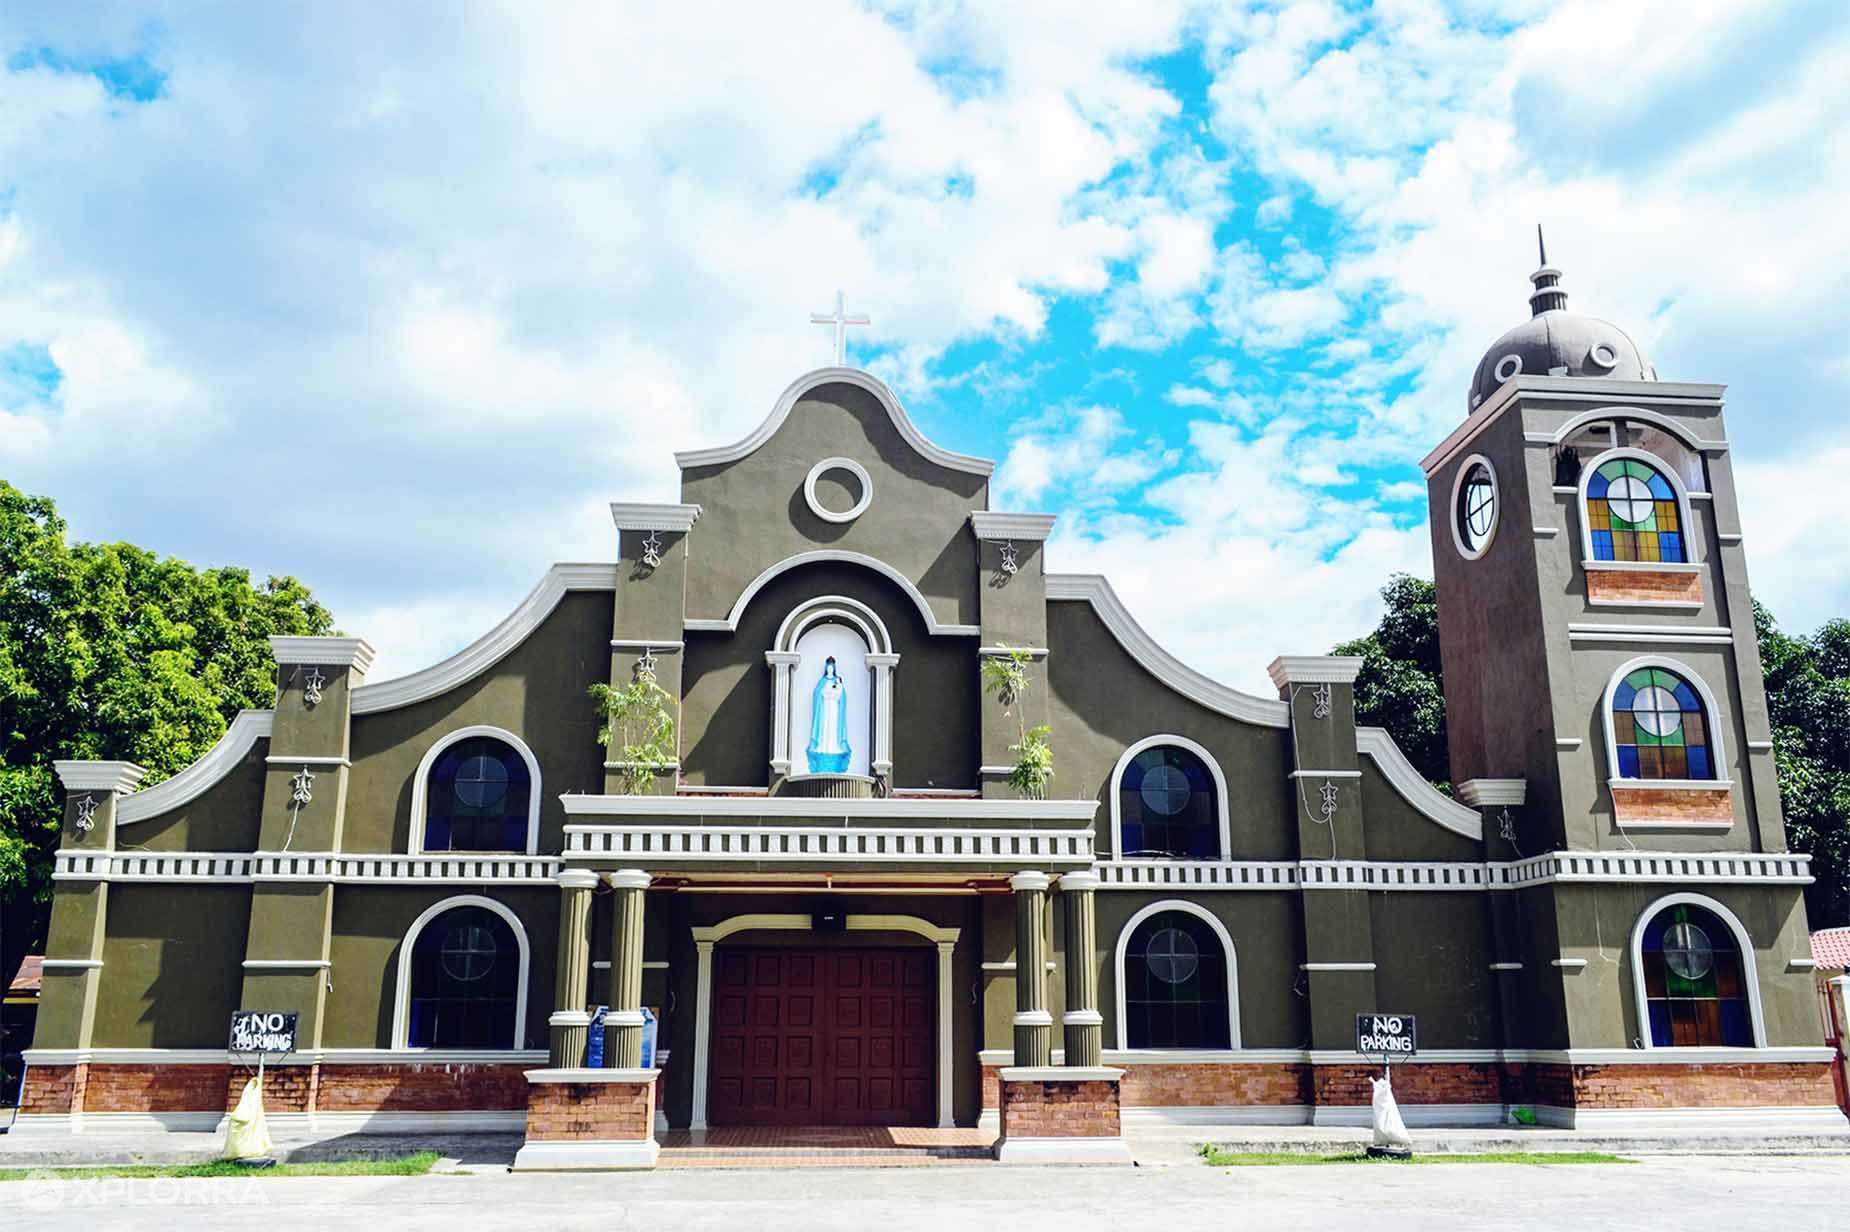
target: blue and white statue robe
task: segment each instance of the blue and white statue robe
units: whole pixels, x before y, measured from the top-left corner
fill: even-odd
[[[847,737],[846,690],[831,657],[812,694],[812,717],[810,739],[806,750],[809,772],[819,774],[846,773],[852,751]]]

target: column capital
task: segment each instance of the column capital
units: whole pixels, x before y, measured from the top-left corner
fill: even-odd
[[[561,870],[554,879],[562,889],[594,889],[599,881],[598,874],[588,869],[569,868]]]
[[[1012,890],[1018,892],[1046,891],[1051,886],[1051,879],[1048,874],[1036,871],[1023,871],[1011,876],[1009,883]]]
[[[623,869],[605,874],[605,878],[614,889],[637,889],[646,890],[652,884],[652,875],[640,869]]]
[[[1096,873],[1089,871],[1075,871],[1062,874],[1059,882],[1061,890],[1072,892],[1090,892],[1098,889],[1102,883],[1101,878]]]
[[[1278,656],[1268,666],[1268,672],[1275,686],[1282,690],[1289,685],[1326,683],[1341,684],[1353,684],[1362,667],[1363,659],[1358,656]]]
[[[794,651],[765,651],[765,660],[769,665],[779,668],[786,668],[793,667],[801,662],[801,654]]]
[[[135,762],[114,760],[80,761],[76,760],[57,760],[53,765],[57,777],[67,792],[106,791],[124,794],[134,791],[147,771]]]
[[[356,675],[364,675],[375,657],[374,648],[364,638],[278,635],[272,635],[268,638],[278,665],[326,666],[347,668]]]

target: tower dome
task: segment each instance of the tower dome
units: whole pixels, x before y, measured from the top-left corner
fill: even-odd
[[[1476,368],[1468,401],[1468,412],[1476,409],[1506,381],[1520,374],[1583,377],[1605,377],[1626,380],[1656,380],[1656,372],[1639,346],[1623,329],[1605,320],[1567,312],[1567,292],[1561,285],[1561,272],[1548,265],[1539,225],[1538,240],[1541,265],[1530,277],[1535,289],[1530,296],[1532,318],[1505,333],[1486,352]]]

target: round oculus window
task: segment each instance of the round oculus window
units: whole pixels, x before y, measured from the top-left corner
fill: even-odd
[[[485,977],[494,966],[497,956],[497,950],[491,930],[477,923],[457,923],[446,931],[440,951],[441,966],[450,977],[461,982],[472,982]]]
[[[472,808],[485,808],[500,802],[506,795],[509,777],[507,768],[498,758],[482,755],[467,758],[458,770],[455,781],[456,796],[461,803]]]
[[[1453,511],[1453,528],[1455,543],[1460,553],[1468,559],[1477,559],[1487,550],[1497,528],[1499,513],[1499,494],[1495,471],[1482,456],[1469,459],[1461,469],[1454,488]]]
[[[1194,792],[1182,768],[1169,765],[1159,765],[1146,770],[1139,791],[1143,804],[1155,813],[1165,817],[1178,815],[1186,806]]]
[[[1670,971],[1684,980],[1694,981],[1704,978],[1714,968],[1714,951],[1709,937],[1697,924],[1680,922],[1671,926],[1666,932],[1663,944],[1664,960]]]
[[[871,476],[859,462],[845,457],[831,457],[818,462],[810,469],[804,483],[804,500],[814,515],[829,523],[844,524],[858,518],[870,505],[873,492]]]
[[[1151,938],[1146,948],[1145,958],[1150,974],[1164,983],[1172,985],[1184,983],[1194,975],[1199,968],[1200,956],[1198,945],[1189,934],[1175,927],[1167,927],[1157,931]]]

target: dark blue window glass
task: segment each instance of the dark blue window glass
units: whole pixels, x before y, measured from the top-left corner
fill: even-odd
[[[1126,767],[1119,784],[1120,845],[1124,856],[1220,859],[1219,807],[1213,775],[1201,758],[1183,748],[1165,745],[1143,750]]]
[[[1126,944],[1124,969],[1127,1048],[1227,1048],[1231,1047],[1226,955],[1217,934],[1205,920],[1189,912],[1169,911],[1157,913],[1137,926]]]
[[[1655,1046],[1752,1046],[1753,1040],[1744,966],[1733,931],[1714,914],[1694,904],[1676,904],[1660,912],[1647,923],[1641,945],[1642,975],[1645,985],[1652,1042]]]
[[[423,848],[427,851],[526,851],[532,784],[526,760],[506,742],[487,737],[471,737],[445,747],[432,768],[426,791],[426,812]]]
[[[515,1036],[520,954],[512,928],[500,914],[478,906],[465,906],[446,911],[427,923],[412,944],[408,1042],[411,1047],[504,1049],[519,1046]]]

